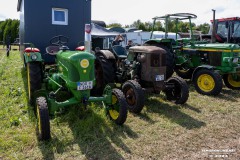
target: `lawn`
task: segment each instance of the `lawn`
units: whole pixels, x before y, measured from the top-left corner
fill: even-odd
[[[19,51],[11,51],[9,57],[5,56],[5,51],[0,49],[0,137],[0,159],[91,159],[89,160],[102,159],[164,159],[169,160],[178,159],[182,159],[186,160],[216,158],[227,159],[240,159],[240,91],[231,90],[225,87],[220,95],[216,96],[206,96],[198,94],[189,81],[190,95],[186,104],[182,105],[177,105],[171,102],[166,101],[164,94],[156,95],[146,95],[146,105],[140,115],[129,113],[126,123],[122,126],[117,126],[106,117],[103,109],[100,103],[91,104],[85,109],[80,106],[74,106],[67,109],[63,112],[55,115],[55,118],[51,119],[51,133],[52,139],[47,142],[41,142],[37,140],[35,126],[36,128],[36,119],[34,115],[32,107],[28,105],[26,85],[26,72],[23,66],[20,56]]]

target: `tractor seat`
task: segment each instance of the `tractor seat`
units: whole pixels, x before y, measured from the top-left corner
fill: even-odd
[[[115,45],[113,46],[112,47],[113,51],[116,55],[118,58],[127,58],[127,50],[125,48],[120,45]]]
[[[46,48],[46,52],[51,55],[56,55],[60,49],[59,46],[49,46],[47,47]]]

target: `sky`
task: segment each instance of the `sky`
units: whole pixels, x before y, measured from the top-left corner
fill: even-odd
[[[123,25],[130,25],[135,21],[140,20],[143,22],[152,22],[152,18],[156,16],[162,16],[166,14],[181,13],[192,13],[197,15],[197,19],[192,21],[197,25],[205,23],[209,23],[213,16],[212,9],[216,9],[216,18],[240,16],[240,0],[92,0],[92,20],[100,20],[105,21],[106,24],[115,23],[119,23]],[[17,4],[18,0],[0,0],[0,20],[4,20],[8,18],[15,19],[19,19],[19,12],[17,12]]]

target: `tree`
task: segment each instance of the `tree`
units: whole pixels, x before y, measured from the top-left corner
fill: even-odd
[[[112,23],[108,25],[107,24],[107,28],[117,27],[121,27],[123,26],[119,23]]]
[[[203,34],[207,34],[209,32],[210,26],[208,23],[203,23],[205,24],[201,24],[196,27],[198,30],[202,31]]]
[[[15,39],[18,38],[19,28],[19,24],[20,24],[19,20],[11,19],[7,19],[4,21],[0,22],[0,41],[6,41],[7,36],[10,36],[11,38],[11,42],[14,42]]]

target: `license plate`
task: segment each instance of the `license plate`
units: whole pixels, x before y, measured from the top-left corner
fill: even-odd
[[[92,81],[88,81],[86,82],[78,82],[77,85],[77,90],[86,90],[94,88],[93,87],[93,82]]]
[[[164,79],[164,75],[156,75],[155,77],[155,81],[163,81]]]

